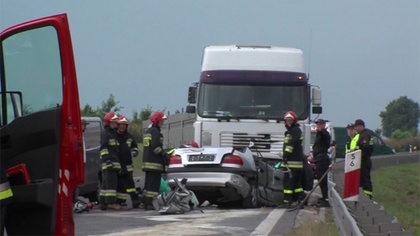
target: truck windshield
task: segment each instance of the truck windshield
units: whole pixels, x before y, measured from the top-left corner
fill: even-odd
[[[301,120],[308,118],[308,108],[309,106],[308,91],[306,86],[266,86],[244,85],[230,85],[208,84],[202,83],[199,90],[198,113],[201,117],[213,118],[224,117],[228,117],[240,119],[271,119],[282,120],[285,113],[290,110],[295,111]]]

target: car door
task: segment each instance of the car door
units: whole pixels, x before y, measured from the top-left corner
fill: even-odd
[[[83,183],[84,179],[82,135],[81,129],[80,108],[76,74],[69,26],[66,13],[36,20],[18,25],[7,29],[1,33],[1,111],[0,115],[1,129],[1,164],[7,171],[14,196],[13,202],[8,207],[6,218],[6,226],[8,235],[62,235],[74,234],[74,225],[72,209],[73,205],[73,192],[78,184]]]

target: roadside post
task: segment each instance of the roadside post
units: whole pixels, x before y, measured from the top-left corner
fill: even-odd
[[[356,150],[358,151],[351,152],[346,154],[345,158],[344,179],[344,186],[343,201],[354,201],[356,207],[356,202],[358,201],[359,197],[360,180],[361,156],[361,150]]]

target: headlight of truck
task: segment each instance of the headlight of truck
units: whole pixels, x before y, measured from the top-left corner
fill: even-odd
[[[202,142],[202,146],[211,146],[212,144],[212,136],[211,132],[202,132],[201,140]]]

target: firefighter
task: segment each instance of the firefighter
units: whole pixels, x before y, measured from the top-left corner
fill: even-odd
[[[127,198],[127,193],[130,197],[132,202],[132,207],[135,208],[139,207],[140,203],[139,197],[137,194],[133,178],[133,163],[132,158],[138,156],[138,147],[136,142],[133,136],[127,129],[129,124],[129,120],[124,116],[120,116],[118,123],[117,136],[117,140],[119,144],[119,158],[121,166],[121,170],[118,176],[117,201],[124,204]]]
[[[283,161],[281,164],[281,169],[288,169],[288,173],[284,175],[283,184],[284,188],[284,192],[283,203],[280,207],[285,208],[289,208],[291,205],[293,196],[295,195],[299,203],[303,200],[304,193],[302,185],[303,169],[303,149],[302,147],[303,135],[298,123],[298,118],[296,114],[292,111],[288,111],[284,116],[285,124],[286,129],[284,142],[283,147]]]
[[[116,192],[118,180],[118,174],[120,171],[121,167],[118,156],[119,154],[119,144],[117,140],[116,133],[116,129],[118,126],[118,115],[114,112],[110,112],[104,116],[104,129],[101,133],[100,144],[100,152],[101,166],[102,180],[100,194],[101,210],[112,209],[120,210],[121,206],[116,202],[117,193]]]
[[[167,154],[163,148],[163,136],[161,133],[161,128],[167,118],[162,112],[155,112],[151,117],[151,127],[147,129],[146,133],[144,134],[143,141],[144,148],[143,151],[143,164],[142,169],[145,173],[144,198],[144,206],[145,210],[153,209],[152,202],[153,198],[159,194],[161,175],[165,170],[165,164],[167,161]]]
[[[367,129],[365,129],[365,124],[363,120],[357,119],[354,124],[358,135],[355,136],[352,141],[352,147],[351,145],[352,150],[356,150],[361,149],[361,172],[360,185],[363,189],[364,193],[371,199],[373,198],[373,189],[370,172],[371,172],[372,164],[371,156],[374,148],[373,143],[373,139],[369,133]]]
[[[12,202],[13,198],[13,193],[11,189],[5,169],[3,163],[1,163],[0,168],[0,197],[1,215],[0,222],[1,220],[0,227],[0,235],[4,235],[5,227],[5,220],[7,208],[8,205]]]
[[[316,166],[317,174],[318,181],[328,170],[331,163],[328,153],[330,147],[331,141],[331,137],[329,133],[326,129],[326,121],[322,119],[319,119],[315,122],[317,127],[316,132],[315,140],[313,146],[313,153],[314,161]],[[327,178],[325,178],[319,183],[320,189],[321,187],[322,198],[318,199],[317,206],[320,207],[329,207],[328,196],[328,185]]]

